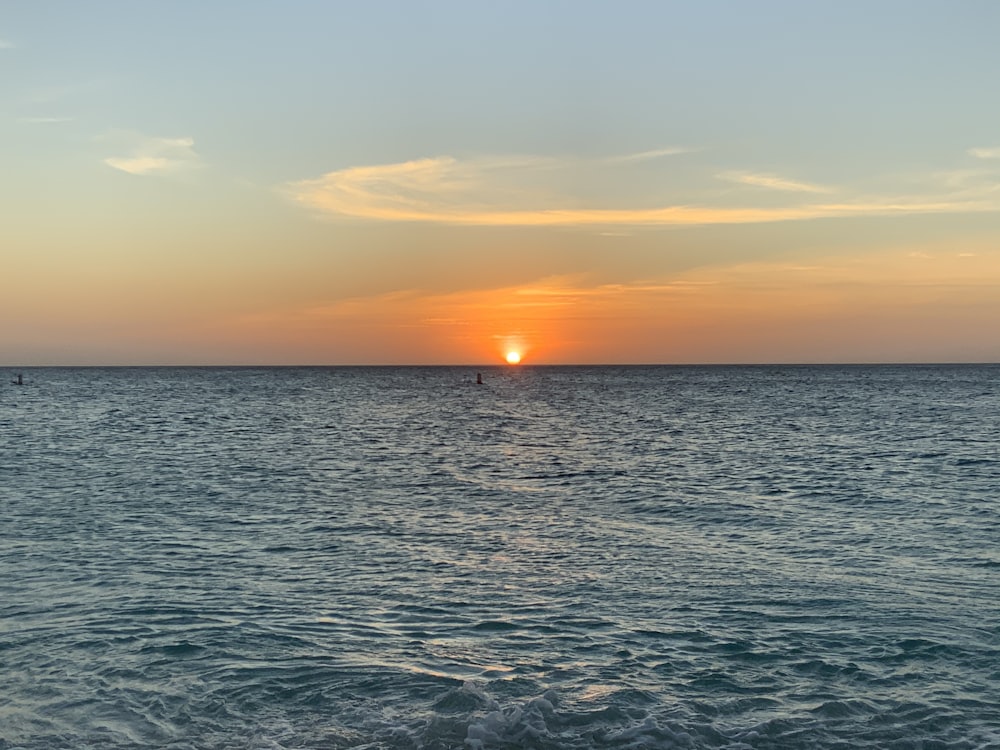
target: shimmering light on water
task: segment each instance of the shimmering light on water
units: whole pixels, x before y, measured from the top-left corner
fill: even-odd
[[[1000,747],[1000,367],[506,368],[478,371],[455,368],[236,369],[41,369],[2,389],[0,475],[0,748],[168,748]]]

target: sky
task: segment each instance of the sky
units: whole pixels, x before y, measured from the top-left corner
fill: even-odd
[[[1000,4],[990,0],[801,0],[406,2],[123,0],[0,2],[0,365],[491,364],[517,350],[525,364],[1000,362]]]

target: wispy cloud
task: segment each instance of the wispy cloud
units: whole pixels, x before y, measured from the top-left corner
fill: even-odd
[[[11,49],[17,48],[14,44],[8,40],[0,39],[0,50]]]
[[[287,187],[295,200],[331,214],[392,221],[419,221],[473,224],[488,223],[474,218],[515,210],[521,203],[547,200],[541,189],[527,186],[545,182],[543,173],[557,166],[554,160],[529,157],[487,158],[461,161],[451,157],[435,157],[394,164],[353,167],[328,173],[317,179],[293,183]]]
[[[775,207],[713,206],[683,204],[646,207],[578,207],[578,201],[546,184],[542,167],[551,175],[555,163],[526,157],[461,161],[451,157],[437,157],[395,164],[353,167],[328,173],[316,179],[293,183],[285,187],[295,201],[330,215],[386,221],[492,226],[672,226],[777,222],[823,218],[987,211],[997,209],[996,201],[983,194],[887,197],[861,196],[838,202],[798,203]],[[767,175],[740,174],[746,183],[799,193],[823,193],[831,189]]]
[[[832,188],[821,185],[788,179],[773,174],[765,173],[737,172],[725,172],[718,175],[719,178],[730,182],[781,191],[808,193],[831,193],[836,191]]]
[[[972,200],[989,201],[994,204],[995,209],[1000,210],[1000,205],[996,204],[1000,196],[1000,173],[995,169],[983,168],[974,169],[955,170],[928,175],[924,181],[930,191],[948,195],[953,200]]]
[[[199,157],[194,148],[194,139],[189,137],[175,138],[158,138],[131,136],[134,142],[129,156],[105,158],[104,163],[116,169],[135,175],[168,174],[194,167],[199,164]]]
[[[967,153],[972,156],[982,159],[1000,159],[1000,147],[980,147],[969,149]]]
[[[39,117],[23,117],[18,120],[20,123],[27,124],[55,124],[71,122],[76,118],[70,117],[46,116],[41,116]]]
[[[633,163],[647,161],[680,154],[693,153],[693,149],[677,147],[664,148],[617,156],[609,157],[605,160],[608,164],[623,163]]]

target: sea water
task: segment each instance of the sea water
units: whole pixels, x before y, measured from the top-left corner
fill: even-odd
[[[1000,748],[1000,367],[996,366],[817,367],[189,368],[27,370],[23,386],[0,386],[0,748],[859,748]]]

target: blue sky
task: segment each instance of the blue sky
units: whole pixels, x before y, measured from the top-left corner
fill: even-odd
[[[49,2],[7,3],[0,18],[0,133],[6,144],[0,195],[8,213],[0,239],[10,272],[2,313],[27,322],[0,342],[13,362],[464,361],[491,356],[471,339],[532,341],[538,361],[702,361],[836,359],[980,359],[1000,356],[996,343],[973,323],[996,314],[1000,193],[1000,100],[994,95],[1000,6],[991,2],[795,2],[615,3]],[[511,301],[512,323],[469,312],[527,290],[557,290],[566,323],[570,310],[625,347],[558,330]],[[831,279],[896,305],[872,310],[894,345],[857,330],[858,299],[846,290],[826,308],[764,308],[768,286],[803,295]],[[769,334],[756,342],[723,301],[750,294]],[[680,282],[718,290],[691,308],[666,292]],[[931,342],[912,325],[914,306],[943,323]],[[829,268],[806,284],[786,277],[788,268]],[[445,295],[464,315],[428,316]],[[621,290],[613,306],[595,307],[596,290]],[[822,333],[838,342],[832,351],[806,345]],[[722,292],[736,271],[755,282]],[[397,321],[379,316],[404,298]],[[916,276],[908,259],[932,260]],[[801,331],[803,316],[815,327],[812,339]]]

